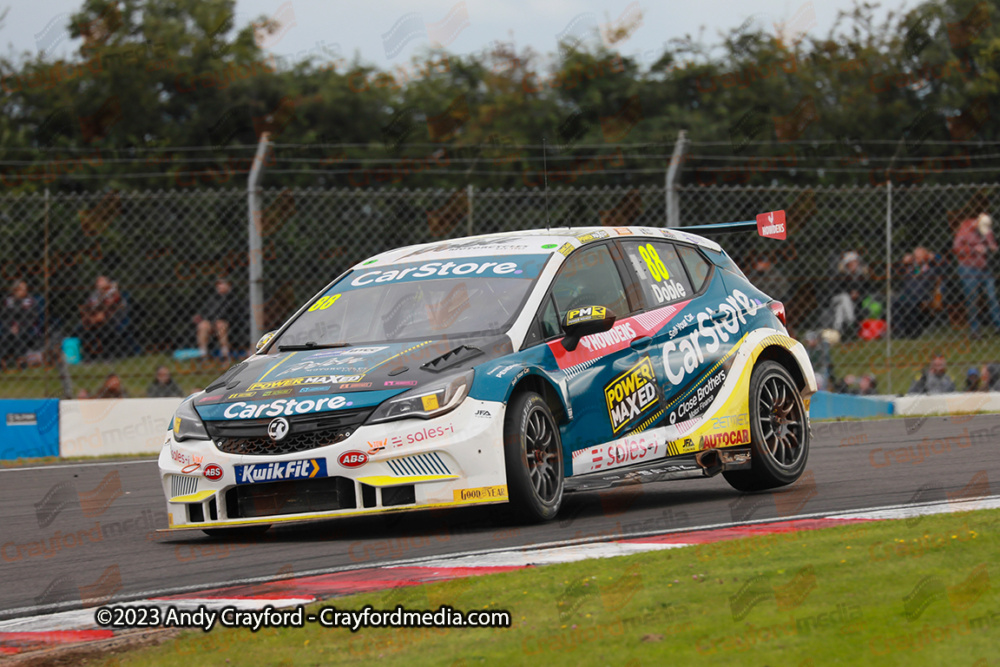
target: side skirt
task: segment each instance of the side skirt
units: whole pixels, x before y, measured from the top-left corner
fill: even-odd
[[[736,447],[721,449],[707,449],[697,453],[670,457],[633,466],[585,474],[567,478],[564,483],[564,492],[586,491],[609,488],[628,484],[656,482],[672,480],[711,477],[723,471],[746,469],[751,468],[751,453],[749,447]]]

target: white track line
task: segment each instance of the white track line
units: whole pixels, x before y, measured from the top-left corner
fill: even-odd
[[[56,470],[66,468],[85,467],[118,465],[116,466],[145,463],[156,463],[158,459],[150,459],[119,461],[98,462],[84,463],[54,463],[49,465],[45,465],[28,467],[4,467],[0,468],[0,473],[5,472],[18,472],[36,470]]]

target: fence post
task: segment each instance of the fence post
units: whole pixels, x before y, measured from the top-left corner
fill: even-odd
[[[892,247],[892,187],[891,180],[887,179],[886,185],[887,193],[886,238],[886,253],[885,257],[886,285],[885,289],[886,299],[886,354],[887,376],[887,389],[893,394],[892,387],[892,306],[891,293],[892,265],[891,261]]]
[[[50,289],[50,269],[49,265],[50,257],[50,192],[47,186],[44,192],[44,240],[43,263],[44,327],[43,333],[44,337],[42,362],[45,373],[44,391],[47,398],[49,395],[48,386],[49,374],[45,356],[51,354],[50,345],[50,320],[49,310],[51,298]],[[62,354],[61,345],[59,354]]]
[[[262,189],[260,183],[263,176],[265,163],[271,148],[268,132],[263,132],[260,137],[257,150],[247,183],[248,205],[248,265],[250,324],[250,349],[254,349],[263,332],[263,328],[262,245],[261,241],[262,211]]]
[[[468,221],[467,222],[467,236],[472,236],[474,228],[473,220],[474,214],[474,185],[470,183],[467,187]]]
[[[667,216],[667,227],[675,227],[679,226],[679,206],[678,202],[675,182],[686,139],[686,130],[680,130],[675,144],[670,164],[665,177],[666,210]]]

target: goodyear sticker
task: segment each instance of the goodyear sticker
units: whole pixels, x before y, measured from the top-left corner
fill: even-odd
[[[656,380],[652,362],[648,356],[643,356],[638,363],[616,378],[604,389],[607,407],[612,426],[613,432],[617,433],[627,425],[633,422],[649,409],[657,405],[659,399],[656,387]]]
[[[457,489],[453,491],[455,502],[477,502],[508,499],[508,493],[506,484],[468,489]]]
[[[581,308],[569,310],[566,315],[566,326],[573,325],[582,322],[602,320],[606,318],[606,308],[601,306],[590,306]]]
[[[564,256],[568,256],[574,249],[574,247],[571,243],[567,242],[560,247],[557,252],[558,252]]]

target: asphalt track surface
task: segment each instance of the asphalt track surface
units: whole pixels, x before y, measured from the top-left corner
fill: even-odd
[[[788,519],[803,515],[987,495],[1000,478],[1000,414],[814,424],[808,470],[796,484],[774,492],[740,495],[721,478],[674,481],[567,495],[559,518],[543,525],[518,525],[505,518],[499,506],[345,519],[274,528],[258,540],[218,541],[197,532],[162,534],[154,530],[166,526],[165,506],[154,460],[55,465],[0,470],[0,620],[80,607],[83,599],[125,600],[236,583],[255,578],[283,578],[317,571],[376,566],[433,556],[590,538],[612,539],[633,534],[766,519]]]

